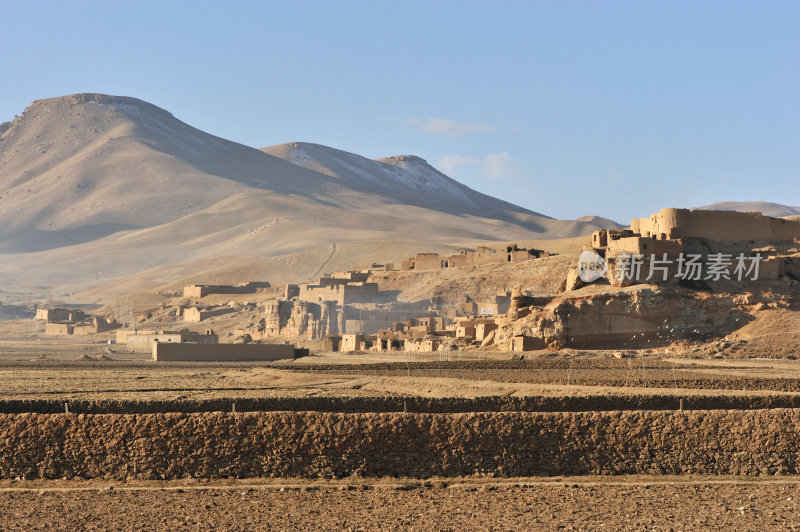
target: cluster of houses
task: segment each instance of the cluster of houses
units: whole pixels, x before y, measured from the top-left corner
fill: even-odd
[[[200,323],[210,320],[215,323],[240,323],[213,320],[228,315],[231,319],[248,316],[249,324],[232,332],[234,343],[220,344],[218,336],[207,326],[203,333],[185,328],[175,329],[119,330],[115,340],[131,352],[151,352],[156,360],[188,360],[191,355],[205,359],[269,360],[295,356],[294,344],[327,351],[356,352],[418,351],[432,352],[498,345],[511,351],[525,351],[545,348],[541,338],[521,335],[509,336],[508,325],[525,311],[549,303],[522,294],[520,288],[487,296],[449,298],[447,303],[433,299],[414,302],[397,301],[398,291],[383,290],[369,278],[376,271],[396,271],[395,264],[371,264],[355,270],[329,273],[310,283],[275,285],[262,281],[229,285],[194,284],[183,287],[184,300],[137,318],[137,323]],[[650,217],[632,220],[630,229],[596,231],[586,251],[592,250],[608,263],[609,272],[626,255],[642,255],[647,260],[666,262],[696,249],[731,252],[735,248],[764,250],[759,279],[783,279],[796,286],[800,280],[800,256],[794,248],[786,252],[771,252],[772,247],[757,247],[762,242],[800,243],[800,222],[772,218],[753,213],[664,209]],[[400,262],[399,271],[416,272],[524,261],[549,255],[544,251],[508,244],[498,247],[482,246],[447,256],[421,252]],[[38,309],[36,318],[46,322],[46,334],[93,334],[118,328],[120,324],[73,309]],[[212,304],[228,298],[204,298],[217,294],[254,294],[249,303]]]
[[[398,351],[415,352],[430,352],[462,349],[468,346],[486,346],[492,343],[494,331],[498,328],[496,316],[489,317],[462,317],[451,320],[443,317],[413,318],[405,322],[397,322],[394,327],[378,331],[375,335],[357,333],[340,335],[331,335],[325,338],[325,350],[349,353]]]
[[[99,333],[109,331],[121,326],[116,320],[109,321],[102,317],[87,315],[81,310],[77,309],[55,308],[51,309],[43,308],[38,308],[35,319],[45,321],[45,334],[50,335],[86,335]]]
[[[444,308],[439,308],[429,300],[411,303],[397,301],[397,291],[380,289],[377,283],[369,281],[370,270],[332,272],[323,276],[315,282],[262,288],[271,290],[271,297],[263,303],[263,319],[234,331],[236,338],[246,337],[248,341],[279,340],[321,341],[327,337],[349,334],[375,335],[384,330],[402,331],[427,325],[427,320],[433,320],[440,331],[457,316],[491,316],[504,314],[510,306],[509,291],[473,300],[467,297],[460,303]],[[188,305],[174,310],[174,314],[187,322],[202,322],[209,318],[239,311],[229,304],[216,305],[204,304],[201,297],[195,297]],[[184,288],[184,295],[231,293],[226,286],[222,288],[205,285],[191,285]]]
[[[333,272],[322,276],[317,281],[298,284],[272,285],[267,282],[249,282],[232,285],[196,284],[184,286],[182,293],[184,299],[181,303],[137,316],[136,323],[156,323],[156,328],[117,331],[115,342],[130,352],[153,352],[160,347],[163,352],[170,344],[190,344],[196,346],[220,345],[219,338],[209,327],[203,333],[187,328],[160,328],[158,323],[169,324],[182,321],[188,325],[228,315],[233,319],[244,312],[262,314],[253,324],[229,332],[237,343],[283,343],[292,342],[348,352],[405,350],[410,351],[432,351],[465,348],[470,345],[487,345],[496,327],[496,317],[506,314],[511,304],[510,292],[504,292],[473,299],[465,295],[460,302],[438,307],[431,299],[412,303],[397,301],[398,291],[380,289],[378,284],[368,279],[375,270],[391,271],[395,266],[372,264],[360,270]],[[499,248],[481,247],[448,257],[423,253],[403,262],[401,270],[414,271],[526,260],[545,255],[537,250],[527,250],[510,243]],[[48,321],[48,334],[85,334],[110,330],[120,325],[101,318],[92,318],[93,329],[89,330],[86,316],[82,312],[63,309],[40,309],[39,317]],[[233,302],[218,305],[219,299],[205,299],[209,296],[253,294],[256,302],[244,306]]]

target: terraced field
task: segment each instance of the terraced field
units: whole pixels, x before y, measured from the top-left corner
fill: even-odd
[[[353,530],[656,529],[692,530],[728,528],[772,530],[800,528],[800,469],[794,441],[800,431],[800,362],[789,359],[695,359],[670,353],[637,353],[614,359],[610,353],[573,352],[520,360],[505,352],[444,360],[436,353],[391,359],[387,356],[313,356],[282,363],[154,363],[145,356],[114,352],[101,345],[4,344],[0,346],[0,416],[5,446],[0,456],[0,512],[3,530],[106,530],[287,529]]]

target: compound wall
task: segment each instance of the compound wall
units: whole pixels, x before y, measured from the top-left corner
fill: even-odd
[[[156,361],[270,361],[294,358],[294,346],[289,344],[210,344],[188,343],[165,343],[155,342],[152,348],[152,358]]]

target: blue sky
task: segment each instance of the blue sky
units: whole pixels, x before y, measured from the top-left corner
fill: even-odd
[[[691,207],[724,200],[762,200],[800,206],[800,2],[674,1],[492,1],[146,2],[30,1],[0,0],[0,122],[20,113],[31,100],[79,92],[97,92],[138,97],[165,108],[184,121],[210,133],[256,147],[292,141],[316,142],[373,158],[398,154],[416,154],[471,187],[554,217],[569,219],[592,213],[622,221],[668,206]]]

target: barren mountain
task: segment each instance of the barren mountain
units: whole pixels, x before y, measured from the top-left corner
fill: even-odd
[[[335,244],[369,241],[377,255],[387,242],[406,241],[406,249],[482,241],[557,238],[588,234],[605,221],[559,221],[476,192],[442,174],[415,156],[392,157],[376,161],[311,143],[280,145],[261,151],[207,134],[182,122],[163,109],[133,98],[86,93],[33,102],[20,116],[0,127],[0,271],[4,283],[0,289],[49,293],[85,289],[148,270],[159,279],[179,265],[182,275],[205,272],[214,263],[232,264],[317,250],[302,271],[313,273],[337,253]],[[339,255],[335,262],[346,263],[348,257]],[[357,254],[362,263],[369,253]]]
[[[403,155],[371,160],[356,154],[316,144],[295,142],[262,148],[264,152],[305,168],[324,174],[347,186],[361,191],[390,197],[404,204],[421,206],[448,213],[496,217],[509,212],[530,216],[532,221],[553,220],[548,217],[519,207],[475,191],[440,172],[428,164],[424,159],[411,155]]]
[[[710,205],[695,208],[705,210],[728,210],[742,212],[760,212],[764,215],[774,217],[783,217],[800,215],[800,207],[794,207],[774,203],[755,201],[743,202],[725,201],[723,202],[716,202]]]
[[[301,195],[321,198],[338,192],[336,184],[319,179],[318,175],[247,147],[204,133],[176,119],[168,112],[138,99],[94,94],[77,95],[34,101],[0,137],[0,237],[2,250],[29,251],[92,240],[121,230],[152,226],[174,220],[210,206],[223,199],[251,189],[268,191],[280,195]]]
[[[622,228],[627,226],[616,222],[610,219],[598,216],[584,216],[575,220],[578,222],[583,222],[605,228]]]

